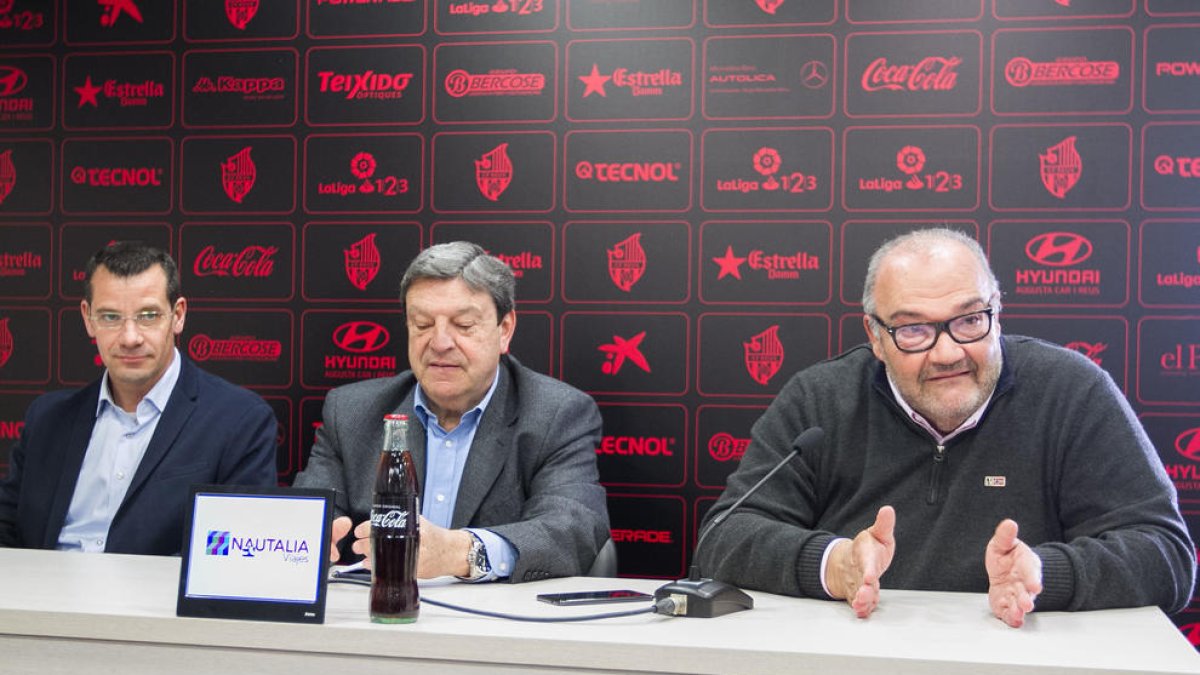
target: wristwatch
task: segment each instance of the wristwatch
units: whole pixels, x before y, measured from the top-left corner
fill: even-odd
[[[467,553],[466,560],[468,568],[468,572],[467,576],[459,578],[470,581],[475,581],[480,579],[487,575],[491,572],[491,568],[488,558],[486,548],[480,538],[475,533],[468,531],[472,539],[471,545]]]

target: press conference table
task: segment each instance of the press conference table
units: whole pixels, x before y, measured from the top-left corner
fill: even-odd
[[[311,673],[609,673],[1009,673],[1078,673],[1083,672],[1200,673],[1200,658],[1167,617],[1155,608],[1032,615],[1024,628],[1012,630],[990,616],[983,594],[887,591],[879,610],[868,620],[857,620],[845,604],[754,593],[756,609],[711,619],[643,615],[581,623],[535,624],[472,616],[424,604],[416,624],[387,626],[368,622],[366,587],[330,584],[324,625],[176,617],[175,606],[180,560],[175,558],[0,549],[0,673]],[[553,616],[634,608],[631,604],[565,608],[536,602],[536,593],[605,588],[628,588],[651,591],[663,582],[655,580],[570,578],[526,584],[442,585],[423,588],[423,596],[501,612]]]

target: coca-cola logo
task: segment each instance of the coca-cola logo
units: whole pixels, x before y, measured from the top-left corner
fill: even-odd
[[[193,86],[192,91],[199,94],[210,93],[227,93],[256,94],[286,91],[286,80],[281,77],[249,77],[219,76],[215,78],[205,76],[199,78]]]
[[[1092,254],[1094,249],[1090,240],[1078,234],[1066,232],[1048,232],[1037,236],[1030,240],[1025,247],[1025,251],[1028,258],[1036,263],[1048,266],[1057,267],[1076,265],[1086,261]]]
[[[346,351],[354,353],[364,353],[378,351],[388,344],[390,337],[388,330],[380,324],[369,321],[354,321],[342,324],[333,332],[333,341],[336,346]]]
[[[18,68],[10,66],[0,66],[0,97],[14,96],[23,90],[28,83],[28,76],[24,71]]]
[[[1175,440],[1175,448],[1178,453],[1190,460],[1196,461],[1200,461],[1200,427],[1195,427],[1184,431],[1177,436]]]
[[[377,73],[371,69],[361,73],[341,74],[330,71],[318,72],[319,88],[320,93],[345,93],[345,100],[366,99],[380,99],[399,98],[408,87],[413,77],[413,73]]]
[[[409,516],[409,510],[394,509],[390,509],[386,511],[377,511],[373,510],[371,516],[371,522],[372,528],[388,529],[395,530],[401,530],[407,527]]]
[[[279,248],[275,246],[250,245],[238,252],[218,252],[212,244],[201,249],[194,262],[193,271],[196,276],[203,277],[211,276],[230,277],[250,277],[265,278],[271,276],[274,266],[274,257]]]
[[[864,91],[871,92],[883,90],[920,92],[921,91],[948,91],[955,88],[958,76],[956,69],[963,62],[960,57],[927,56],[915,64],[892,65],[883,57],[878,58],[869,64],[862,75],[861,84]]]
[[[740,460],[744,454],[750,442],[750,438],[738,438],[726,432],[719,432],[710,438],[707,449],[710,455],[715,461],[722,462],[733,460]]]

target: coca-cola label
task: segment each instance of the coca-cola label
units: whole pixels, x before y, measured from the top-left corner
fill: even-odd
[[[291,224],[213,224],[188,222],[180,227],[181,248],[179,257],[184,286],[188,289],[189,296],[238,302],[269,299],[290,299],[293,294],[295,235]]]
[[[409,511],[407,507],[398,506],[387,504],[376,504],[372,506],[371,517],[371,527],[382,532],[390,532],[396,534],[404,534],[416,527],[414,521],[414,514]]]
[[[297,147],[293,136],[195,136],[184,138],[182,145],[181,210],[188,214],[285,214],[295,209]]]
[[[961,116],[978,114],[982,104],[983,39],[978,31],[931,31],[907,33],[859,33],[848,36],[846,46],[845,107],[849,117]]]

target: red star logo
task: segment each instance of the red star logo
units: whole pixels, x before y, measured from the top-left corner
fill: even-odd
[[[78,87],[74,87],[74,91],[78,93],[80,97],[77,108],[83,107],[85,103],[89,103],[94,107],[98,107],[97,95],[102,89],[102,87],[94,85],[89,75],[86,79],[84,85]]]
[[[579,76],[580,80],[585,83],[586,87],[582,97],[585,98],[591,94],[596,93],[603,97],[607,97],[604,87],[605,83],[611,79],[611,76],[605,75],[601,75],[598,69],[598,65],[594,63],[590,74],[585,76]]]
[[[747,259],[744,257],[736,257],[732,250],[732,246],[728,246],[724,256],[719,258],[714,258],[711,260],[720,266],[717,279],[721,279],[730,274],[737,279],[741,280],[740,269],[740,265]]]

